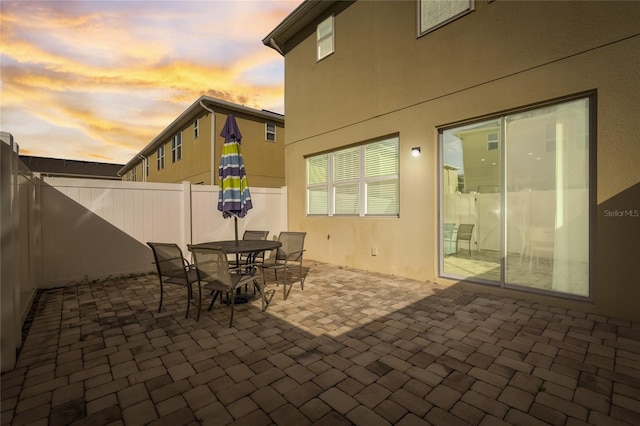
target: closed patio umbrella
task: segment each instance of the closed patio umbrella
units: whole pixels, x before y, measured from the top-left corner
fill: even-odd
[[[252,208],[251,196],[246,177],[245,168],[240,146],[242,136],[234,115],[228,115],[220,136],[224,137],[225,141],[222,150],[222,154],[219,169],[219,187],[218,208],[222,213],[224,218],[234,217],[235,235],[236,242],[238,239],[237,218],[246,216],[248,210]]]

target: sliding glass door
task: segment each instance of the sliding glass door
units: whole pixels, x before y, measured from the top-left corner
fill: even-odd
[[[441,276],[461,278],[508,287],[518,287],[585,297],[589,296],[589,149],[590,98],[583,98],[500,116],[489,120],[441,130],[441,217],[440,230]]]

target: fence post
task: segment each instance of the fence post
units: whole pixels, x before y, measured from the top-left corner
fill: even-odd
[[[181,239],[181,248],[185,254],[187,249],[187,244],[191,244],[193,240],[192,237],[192,202],[191,183],[188,181],[182,181],[182,221],[181,228],[182,226]]]
[[[1,232],[0,243],[1,247],[0,254],[1,332],[1,356],[0,368],[2,372],[12,369],[16,361],[16,349],[21,345],[20,296],[20,276],[15,265],[19,263],[18,235],[19,215],[17,194],[18,184],[17,180],[18,170],[18,159],[17,146],[11,134],[2,132],[2,139],[0,143],[0,185],[2,189],[0,193],[1,198],[0,207],[0,226]]]

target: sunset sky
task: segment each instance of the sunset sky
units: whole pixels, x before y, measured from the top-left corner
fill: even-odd
[[[264,46],[260,41],[303,1],[285,0],[123,1],[3,1],[0,5],[0,67],[0,129],[13,135],[22,155],[28,155],[125,164],[202,94],[251,107],[284,113],[284,59],[273,50]]]

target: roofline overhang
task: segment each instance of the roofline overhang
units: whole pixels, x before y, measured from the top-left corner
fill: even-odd
[[[150,142],[130,160],[118,171],[118,175],[122,176],[136,164],[140,161],[140,156],[146,157],[155,151],[160,144],[166,141],[203,111],[209,112],[221,109],[244,114],[273,121],[283,125],[284,123],[284,115],[266,110],[259,110],[218,99],[208,96],[201,96]]]
[[[313,22],[336,3],[336,1],[318,0],[306,0],[295,9],[274,29],[261,41],[266,46],[274,49],[283,56],[285,55],[287,41],[304,28]]]

